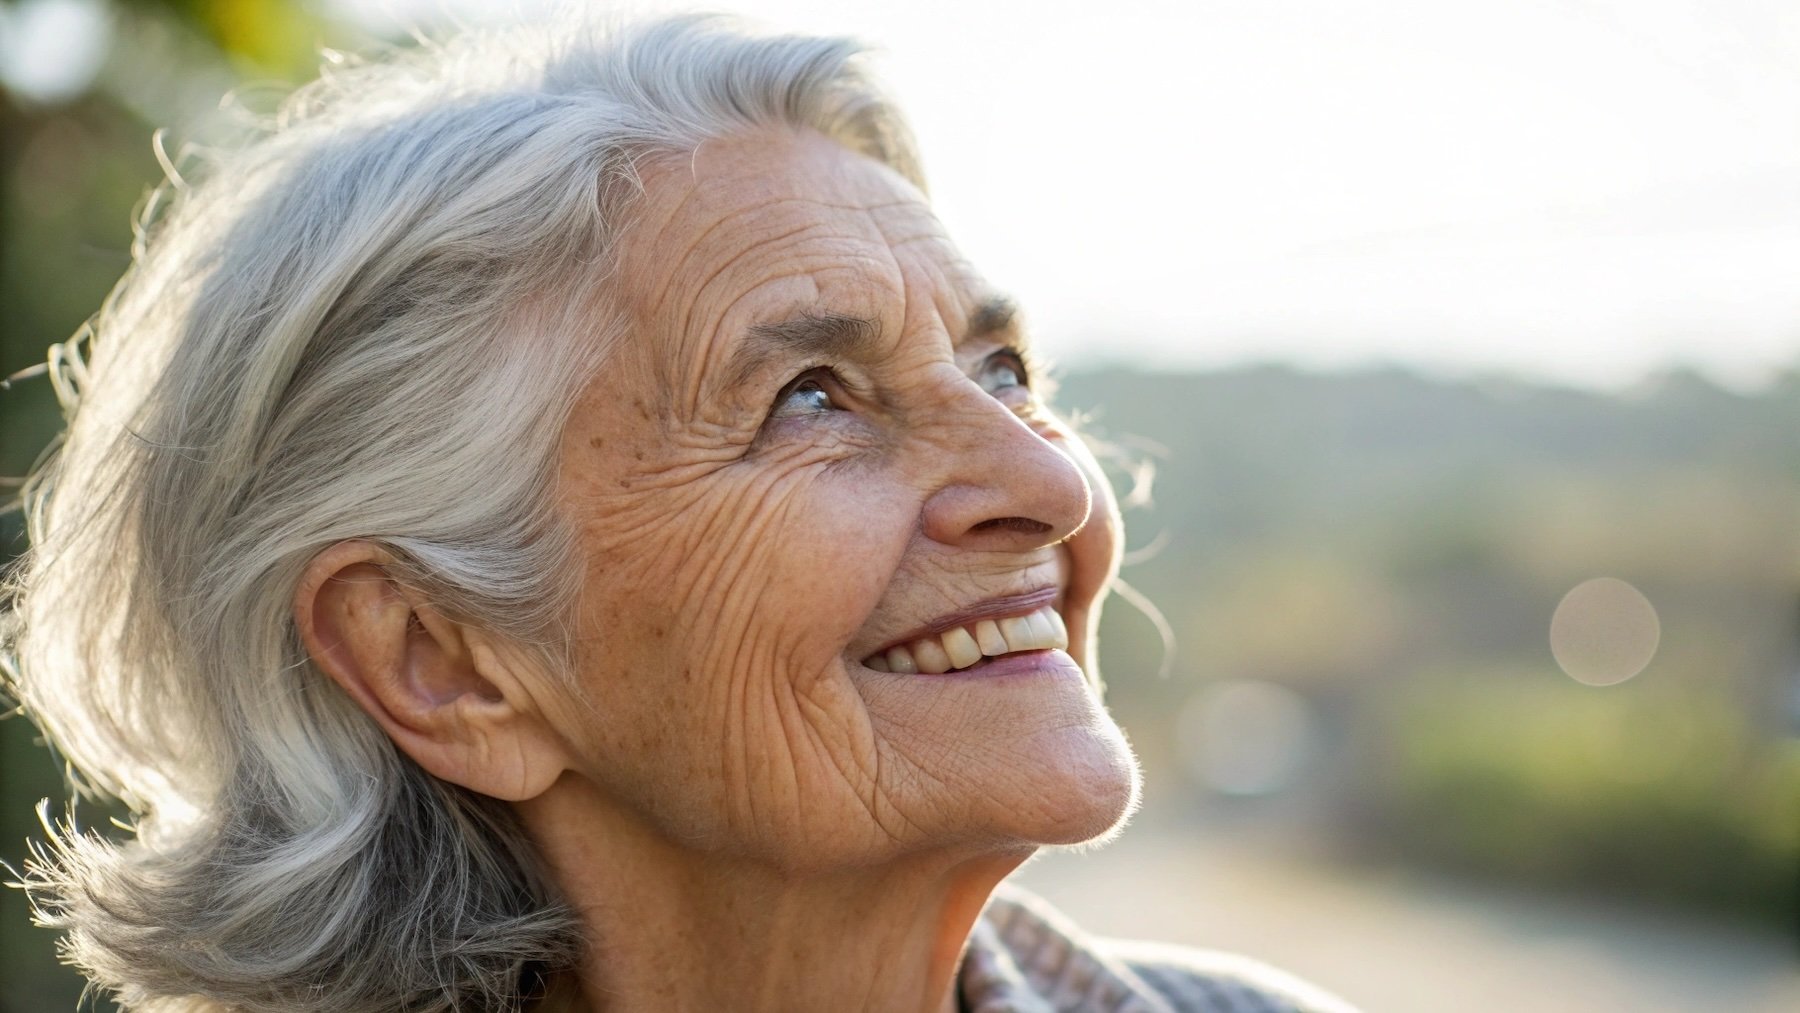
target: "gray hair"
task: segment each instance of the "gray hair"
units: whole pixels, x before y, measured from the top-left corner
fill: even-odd
[[[49,838],[23,872],[41,922],[66,930],[65,955],[129,1008],[164,1008],[170,997],[195,996],[249,1011],[517,1010],[530,1000],[542,973],[580,960],[585,944],[506,806],[422,773],[308,658],[291,621],[290,596],[309,558],[340,539],[373,538],[397,557],[396,574],[454,616],[510,639],[566,674],[566,620],[579,587],[571,534],[552,510],[555,450],[570,405],[624,328],[603,294],[646,158],[687,153],[706,140],[778,125],[817,130],[924,185],[908,132],[847,39],[752,35],[713,18],[685,17],[612,30],[582,24],[492,30],[336,67],[291,97],[268,128],[188,181],[174,174],[146,215],[133,266],[84,333],[52,350],[53,377],[70,419],[65,440],[27,482],[25,504],[32,547],[6,584],[0,650],[7,681],[88,791],[122,798],[135,814],[135,837],[121,844],[46,818]]]

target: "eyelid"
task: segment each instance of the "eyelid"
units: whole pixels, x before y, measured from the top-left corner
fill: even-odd
[[[769,404],[762,422],[763,426],[797,416],[783,416],[779,414],[781,406],[794,391],[810,379],[817,379],[837,410],[853,410],[857,404],[866,402],[868,395],[863,387],[842,375],[834,363],[820,362],[799,369],[777,392]]]
[[[811,365],[798,370],[778,389],[771,404],[777,404],[801,384],[811,378],[821,375],[830,376],[830,368],[823,365]]]
[[[780,418],[781,408],[791,395],[808,381],[826,380],[835,383],[835,378],[828,367],[821,365],[816,365],[803,368],[797,372],[781,386],[772,399],[765,414],[765,421],[772,421]],[[832,393],[827,389],[826,394]]]
[[[1005,356],[1017,362],[1020,368],[1023,385],[1028,388],[1032,388],[1039,376],[1040,372],[1035,358],[1027,347],[1019,343],[1010,343],[988,354],[981,359],[977,370],[984,369],[998,358]]]

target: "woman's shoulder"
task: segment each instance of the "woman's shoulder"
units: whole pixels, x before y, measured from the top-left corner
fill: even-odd
[[[1255,960],[1235,954],[1150,942],[1107,940],[1102,944],[1177,1011],[1230,1011],[1236,1013],[1353,1013],[1354,1008],[1343,1000],[1295,976]]]
[[[1242,956],[1166,944],[1106,939],[1086,934],[1044,901],[1009,884],[996,892],[971,938],[960,981],[963,1008],[971,1013],[1035,1013],[1066,1010],[1115,1011],[1119,1013],[1354,1013],[1351,1005],[1293,976]]]

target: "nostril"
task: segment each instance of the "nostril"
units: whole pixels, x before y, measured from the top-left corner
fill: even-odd
[[[1015,516],[985,520],[973,526],[972,531],[989,531],[996,530],[1011,531],[1034,535],[1041,535],[1053,530],[1050,524],[1028,518]]]

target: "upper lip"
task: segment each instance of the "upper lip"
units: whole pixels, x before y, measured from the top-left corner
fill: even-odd
[[[925,637],[940,634],[951,629],[968,625],[987,619],[997,619],[1027,615],[1054,601],[1061,594],[1058,587],[1051,585],[1029,591],[985,600],[936,618],[904,635],[893,639],[865,655],[869,657]]]

